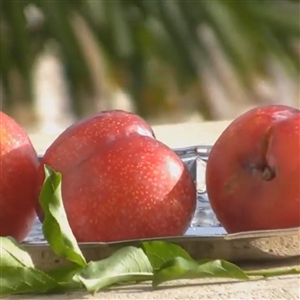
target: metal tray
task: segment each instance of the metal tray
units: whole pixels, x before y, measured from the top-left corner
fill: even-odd
[[[205,184],[205,168],[211,146],[192,146],[190,147],[173,149],[186,165],[197,187],[197,206],[194,217],[189,228],[185,234],[185,236],[206,236],[223,235],[227,233],[221,226],[210,207],[209,201],[206,193]],[[31,243],[44,242],[40,221],[36,220],[32,230],[26,238],[25,243]],[[38,157],[41,158],[42,154]]]
[[[195,146],[191,147],[175,149],[174,150],[187,166],[197,187],[197,206],[194,217],[189,228],[184,236],[153,239],[146,240],[162,240],[172,242],[178,244],[188,251],[195,259],[207,258],[216,259],[223,259],[234,262],[249,261],[253,262],[274,261],[279,261],[296,258],[300,258],[300,227],[282,230],[261,231],[249,232],[234,234],[227,234],[218,221],[212,210],[211,210],[205,187],[205,165],[210,152],[211,146]],[[44,240],[41,229],[41,224],[37,221],[32,231],[24,242],[24,246],[31,255],[35,264],[42,269],[50,269],[54,267],[68,265],[68,262],[56,256]],[[97,260],[105,258],[112,254],[118,248],[127,244],[138,244],[146,239],[130,241],[107,243],[78,243],[88,261],[93,260]]]
[[[87,261],[104,259],[111,255],[115,251],[121,247],[129,244],[138,246],[142,241],[157,240],[162,240],[172,242],[177,244],[184,248],[194,259],[210,258],[211,259],[222,259],[238,263],[258,263],[271,262],[275,264],[281,263],[285,261],[297,260],[300,256],[300,227],[283,230],[259,231],[226,235],[222,236],[206,236],[198,237],[194,236],[176,237],[119,242],[107,243],[79,243],[80,247]],[[56,256],[48,244],[24,244],[25,248],[30,254],[35,265],[43,270],[48,270],[69,265],[69,262]]]

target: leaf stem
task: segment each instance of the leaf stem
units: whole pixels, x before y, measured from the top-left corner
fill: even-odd
[[[265,269],[257,270],[245,271],[245,273],[249,276],[261,276],[266,278],[267,277],[281,276],[286,275],[291,275],[300,274],[300,267],[295,267],[293,268],[279,268]]]

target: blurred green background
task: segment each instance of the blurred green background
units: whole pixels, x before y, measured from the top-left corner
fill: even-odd
[[[1,0],[1,108],[27,127],[49,121],[47,126],[66,124],[99,110],[121,108],[136,112],[147,119],[151,124],[234,118],[248,108],[261,104],[280,103],[299,107],[300,8],[299,1],[277,0],[141,0],[77,0],[49,1],[45,0],[27,1]]]

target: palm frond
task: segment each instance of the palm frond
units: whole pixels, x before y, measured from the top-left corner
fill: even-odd
[[[216,0],[212,1],[190,0],[169,1],[165,0],[123,0],[105,1],[83,0],[75,1],[69,0],[59,1],[28,0],[24,1],[2,1],[1,22],[1,78],[7,100],[7,107],[14,101],[12,93],[12,70],[17,69],[24,83],[24,101],[32,102],[32,65],[39,54],[50,41],[55,41],[62,58],[69,84],[69,89],[72,96],[74,113],[81,115],[84,111],[85,103],[95,91],[95,83],[92,79],[86,56],[78,39],[74,25],[74,15],[79,15],[84,19],[103,53],[111,73],[124,75],[115,76],[116,83],[132,95],[140,114],[145,116],[151,110],[144,93],[155,87],[159,94],[164,88],[164,76],[174,76],[178,86],[184,89],[194,84],[201,79],[204,70],[217,68],[213,56],[204,36],[203,30],[209,29],[222,52],[230,63],[240,81],[247,89],[251,90],[253,76],[258,73],[265,74],[267,61],[271,58],[280,63],[293,76],[299,76],[299,54],[293,49],[293,43],[300,40],[299,12],[300,6],[299,2],[283,1],[263,1],[249,0],[232,1]],[[43,16],[43,22],[32,29],[28,25],[24,11],[28,5],[37,7]],[[164,102],[164,95],[156,97]]]

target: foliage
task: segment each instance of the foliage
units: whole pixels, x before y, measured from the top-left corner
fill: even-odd
[[[207,260],[195,261],[187,252],[177,245],[161,241],[145,241],[138,247],[129,245],[118,249],[108,258],[98,261],[86,261],[73,235],[66,218],[62,202],[60,189],[61,183],[61,174],[45,166],[45,179],[42,191],[40,195],[40,203],[44,210],[46,221],[43,225],[43,232],[52,249],[57,255],[69,260],[70,266],[57,268],[46,272],[38,269],[34,264],[29,254],[24,250],[23,246],[17,244],[15,240],[10,237],[0,237],[0,296],[23,294],[64,293],[84,288],[89,292],[94,294],[100,290],[119,284],[131,284],[146,281],[152,281],[153,289],[167,281],[181,279],[210,278],[229,278],[239,280],[249,280],[253,276],[261,276],[265,277],[300,273],[300,268],[286,269],[244,271],[237,266],[229,262],[220,260]]]
[[[6,97],[5,108],[9,109],[16,102],[16,87],[21,86],[23,101],[30,104],[33,98],[32,83],[32,69],[37,56],[48,47],[53,45],[63,62],[73,101],[73,108],[78,117],[83,113],[86,105],[84,99],[92,99],[89,95],[95,94],[97,89],[104,84],[94,77],[88,53],[85,48],[85,41],[80,31],[82,24],[86,25],[96,45],[98,55],[102,54],[105,62],[103,69],[104,74],[103,81],[112,82],[129,92],[133,97],[139,114],[146,117],[156,106],[158,110],[165,99],[165,91],[169,78],[173,78],[178,86],[184,90],[199,82],[205,70],[217,68],[207,40],[212,32],[218,45],[234,69],[242,84],[251,89],[253,76],[258,73],[264,74],[267,62],[271,57],[282,63],[289,72],[299,75],[299,58],[293,43],[299,40],[299,1],[240,0],[224,1],[180,0],[176,1],[160,0],[116,0],[112,1],[76,0],[53,1],[33,0],[7,1],[1,0],[1,78]],[[207,106],[203,97],[199,107],[205,110]]]

